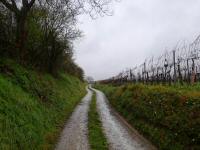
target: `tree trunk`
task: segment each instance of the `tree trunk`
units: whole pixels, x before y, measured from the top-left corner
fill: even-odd
[[[193,58],[192,60],[192,67],[191,80],[191,84],[194,84],[195,80],[195,63]]]
[[[18,50],[19,60],[22,63],[24,63],[25,59],[25,52],[26,54],[25,47],[25,43],[27,39],[26,26],[26,21],[27,15],[22,13],[21,14],[16,16],[16,46]]]

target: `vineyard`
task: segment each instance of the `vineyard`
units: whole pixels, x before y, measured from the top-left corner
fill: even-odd
[[[120,83],[129,82],[154,83],[160,83],[167,84],[178,83],[182,84],[184,83],[193,84],[196,82],[200,81],[200,34],[192,43],[188,44],[185,43],[187,42],[178,43],[171,51],[167,51],[162,55],[161,56],[156,58],[152,57],[148,59],[147,59],[141,64],[137,66],[126,70],[121,72],[117,75],[108,79],[100,81],[103,83]]]
[[[168,149],[179,150],[194,150],[199,149],[200,136],[199,127],[200,122],[199,118],[200,114],[200,98],[199,91],[200,87],[199,84],[194,84],[200,81],[200,34],[192,43],[188,44],[184,42],[177,44],[171,51],[167,51],[159,57],[152,57],[146,60],[141,64],[133,68],[127,69],[121,72],[117,75],[108,79],[99,82],[104,84],[95,84],[96,87],[104,92],[112,106],[114,108],[134,127],[143,135],[151,141],[159,149],[164,150]],[[132,83],[139,83],[137,84],[131,84]],[[129,82],[130,84],[124,84]],[[189,85],[195,85],[193,86],[187,86]]]

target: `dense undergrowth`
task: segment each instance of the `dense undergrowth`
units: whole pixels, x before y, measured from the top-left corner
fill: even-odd
[[[78,79],[72,76],[64,74],[60,74],[59,78],[55,78],[48,74],[40,73],[26,69],[10,60],[2,59],[0,61],[0,149],[7,150],[11,149],[13,150],[17,149],[26,150],[53,149],[58,136],[63,126],[65,121],[69,116],[78,102],[82,99],[81,98],[85,93],[85,85]]]
[[[90,105],[90,109],[88,115],[88,123],[89,137],[89,141],[91,150],[108,150],[108,143],[106,138],[103,132],[102,123],[101,123],[99,115],[97,111],[96,100],[96,93],[94,93],[92,97],[92,100]]]
[[[176,86],[168,87],[170,86],[152,85],[133,85],[129,84],[129,85],[120,86],[116,87],[109,85],[97,85],[96,88],[100,89],[105,93],[109,100],[112,106],[123,116],[127,119],[130,124],[131,124],[160,149],[171,150],[195,150],[200,149],[200,97],[199,86],[192,87],[182,86]]]

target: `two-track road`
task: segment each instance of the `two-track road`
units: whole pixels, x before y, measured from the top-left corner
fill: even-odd
[[[152,144],[140,135],[139,135],[137,131],[130,126],[129,125],[121,116],[110,107],[108,102],[104,94],[101,92],[97,90],[93,89],[96,93],[97,99],[97,109],[99,113],[102,123],[104,132],[107,138],[109,145],[109,149],[112,150],[152,150],[156,149]],[[66,124],[66,125],[62,133],[59,141],[56,147],[56,150],[89,150],[90,148],[88,140],[88,127],[87,129],[88,121],[88,110],[92,95],[92,91],[90,89],[86,89],[88,90],[88,94],[83,98],[81,103],[76,107],[72,115]]]

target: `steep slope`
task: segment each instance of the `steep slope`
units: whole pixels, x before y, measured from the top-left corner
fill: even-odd
[[[85,86],[83,82],[76,78],[72,76],[64,74],[60,74],[59,78],[55,78],[48,74],[40,73],[24,68],[21,66],[10,60],[1,59],[0,62],[0,148],[5,150],[10,149],[30,149],[28,150],[37,149],[53,149],[56,142],[58,136],[63,126],[65,121],[70,115],[76,105],[81,99],[85,94]]]

